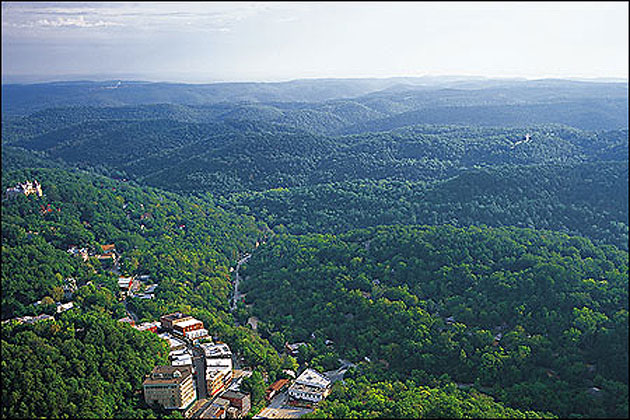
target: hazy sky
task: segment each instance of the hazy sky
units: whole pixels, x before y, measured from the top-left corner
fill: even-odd
[[[262,2],[152,3],[48,3],[2,2],[2,76],[42,75],[49,80],[68,75],[156,80],[210,82],[214,81],[279,80],[312,77],[385,77],[389,76],[454,75],[540,77],[628,77],[628,2],[524,3],[414,2],[386,3],[285,3]]]

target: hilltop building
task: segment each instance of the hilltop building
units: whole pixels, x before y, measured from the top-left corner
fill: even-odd
[[[36,180],[32,181],[34,182],[28,181],[24,183],[18,183],[15,187],[7,188],[4,194],[9,198],[15,197],[21,195],[27,196],[33,194],[42,197],[43,195],[43,191],[40,183]]]
[[[159,405],[166,409],[174,409],[181,410],[185,409],[193,403],[197,397],[195,388],[193,382],[193,377],[192,368],[188,366],[156,366],[150,375],[148,375],[143,383],[143,387],[145,400],[148,405]]]

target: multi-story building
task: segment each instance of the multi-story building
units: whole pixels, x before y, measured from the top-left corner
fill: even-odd
[[[209,396],[213,397],[224,391],[227,384],[229,384],[232,378],[232,373],[231,369],[224,367],[219,368],[215,367],[207,367],[206,370],[206,383],[207,391]]]
[[[173,330],[174,324],[188,320],[192,319],[192,317],[184,314],[180,312],[176,312],[171,314],[163,315],[160,319],[161,323],[163,327],[168,330]]]
[[[213,396],[223,391],[231,383],[232,377],[232,353],[227,344],[221,343],[204,343],[199,346],[203,351],[205,356],[206,374],[206,380],[208,393]]]
[[[318,403],[330,393],[330,388],[331,382],[327,377],[312,369],[306,369],[295,381],[293,385],[289,388],[288,393],[291,398],[312,403]]]
[[[250,395],[245,393],[228,390],[221,395],[221,398],[225,399],[229,401],[231,406],[237,409],[235,417],[243,417],[247,415],[251,407],[251,400]],[[229,412],[228,410],[228,417],[232,417]]]
[[[180,321],[179,320],[173,323],[173,332],[178,335],[189,339],[193,340],[208,336],[208,331],[202,327],[204,327],[203,322],[198,320],[194,318],[191,318],[186,320]]]
[[[193,382],[193,375],[191,366],[156,366],[143,383],[143,387],[145,400],[148,405],[159,405],[166,409],[174,409],[181,410],[185,409],[195,401],[196,397],[196,391]]]

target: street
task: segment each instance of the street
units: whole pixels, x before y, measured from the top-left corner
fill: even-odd
[[[239,272],[240,266],[248,260],[251,256],[251,254],[245,254],[244,258],[238,261],[235,271],[234,290],[232,302],[230,309],[232,313],[236,308],[237,303],[241,296],[238,289],[240,279]]]

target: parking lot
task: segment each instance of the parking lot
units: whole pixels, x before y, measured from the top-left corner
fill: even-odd
[[[294,418],[298,418],[313,411],[312,409],[296,407],[293,407],[286,405],[288,397],[285,391],[276,395],[272,400],[269,406],[262,410],[259,414],[254,417],[254,419],[259,419]]]

